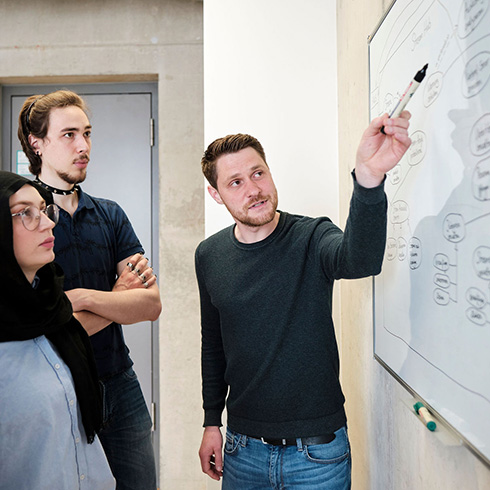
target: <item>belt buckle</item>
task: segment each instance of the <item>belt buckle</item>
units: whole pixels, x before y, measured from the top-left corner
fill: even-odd
[[[265,440],[264,437],[261,437],[260,439],[263,444],[272,445],[276,445],[271,443],[270,443]],[[281,445],[283,446],[287,446],[287,439],[283,438],[281,440]]]

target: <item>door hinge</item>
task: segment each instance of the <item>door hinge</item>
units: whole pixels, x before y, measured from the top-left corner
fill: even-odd
[[[152,118],[150,118],[150,147],[153,147],[154,145],[154,119]]]
[[[156,403],[152,402],[151,405],[151,414],[150,412],[152,423],[152,431],[156,431]]]

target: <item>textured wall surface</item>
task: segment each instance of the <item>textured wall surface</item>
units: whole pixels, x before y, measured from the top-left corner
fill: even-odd
[[[203,183],[199,163],[203,148],[203,91],[202,0],[119,0],[71,2],[57,0],[15,1],[1,0],[0,8],[0,84],[158,81],[159,153],[159,253],[159,281],[164,309],[159,322],[160,399],[158,403],[160,448],[160,488],[181,489],[202,488],[205,479],[198,464],[197,451],[201,435],[200,358],[200,334],[197,287],[194,275],[193,258],[194,249],[204,236]]]

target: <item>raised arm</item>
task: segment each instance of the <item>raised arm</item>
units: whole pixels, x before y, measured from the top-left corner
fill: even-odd
[[[363,134],[358,148],[354,178],[354,187],[347,221],[343,233],[332,225],[324,224],[319,240],[310,242],[318,245],[327,275],[335,279],[352,279],[375,275],[380,272],[385,251],[386,237],[387,203],[383,185],[385,174],[398,163],[411,144],[408,132],[410,114],[404,111],[399,118],[389,119],[386,114],[373,120]],[[384,124],[386,135],[379,131]]]
[[[399,118],[390,118],[385,114],[372,120],[370,124],[363,134],[357,152],[355,172],[358,183],[364,187],[369,188],[378,186],[383,180],[386,173],[396,166],[411,144],[408,134],[409,120],[411,116],[408,111],[403,111]],[[385,135],[380,131],[383,126],[385,126]]]

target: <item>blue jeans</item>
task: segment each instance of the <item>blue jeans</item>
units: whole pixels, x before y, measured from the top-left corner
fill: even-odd
[[[104,416],[104,429],[98,434],[117,484],[116,490],[156,490],[156,472],[155,461],[151,437],[152,422],[134,369],[130,368],[124,372],[105,380],[100,381],[103,396]]]
[[[282,490],[296,489],[309,490],[346,490],[351,488],[351,464],[350,447],[346,427],[342,427],[335,432],[336,437],[331,443],[306,446],[301,443],[301,439],[297,439],[297,446],[274,446],[227,429],[225,446],[222,490],[263,490],[267,489]]]

